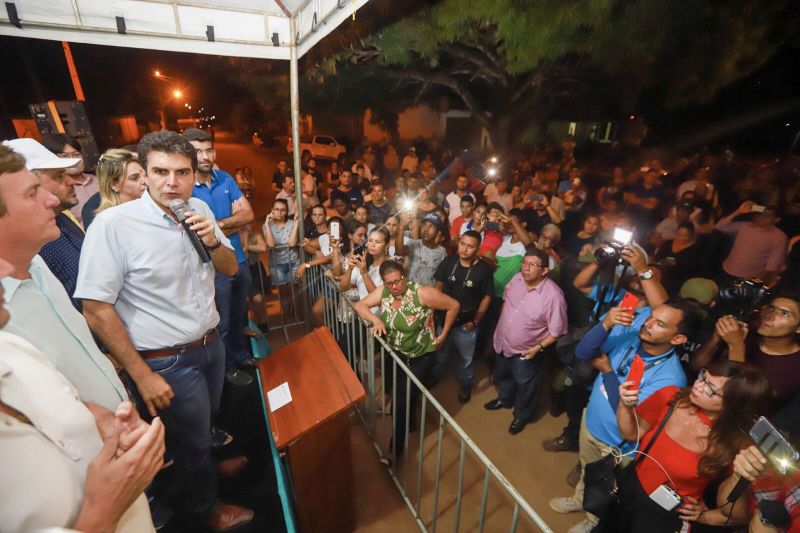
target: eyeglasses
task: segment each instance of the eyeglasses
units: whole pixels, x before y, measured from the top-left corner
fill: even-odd
[[[707,378],[708,373],[706,369],[701,369],[698,374],[697,381],[699,381],[705,385],[704,389],[706,394],[710,398],[712,398],[717,395],[720,399],[724,396],[718,392],[710,383]]]
[[[521,266],[523,270],[524,269],[527,269],[544,268],[544,266],[539,264],[525,263],[523,262]]]
[[[398,279],[393,281],[384,281],[384,285],[390,288],[393,288],[401,286],[401,285],[405,280],[404,276]]]

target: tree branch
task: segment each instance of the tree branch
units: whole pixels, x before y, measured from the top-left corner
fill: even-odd
[[[510,103],[513,104],[517,103],[525,94],[529,90],[537,85],[542,83],[542,75],[538,68],[531,73],[512,95],[510,99]]]
[[[471,63],[479,69],[479,73],[484,72],[505,86],[509,84],[509,78],[504,69],[500,66],[490,57],[478,50],[460,43],[452,43],[442,46],[443,50],[455,57]]]
[[[372,66],[371,69],[376,74],[404,80],[412,80],[421,82],[434,84],[446,87],[453,91],[463,102],[481,124],[487,128],[490,124],[490,116],[482,107],[478,99],[468,89],[461,81],[446,75],[438,73],[432,73],[410,69],[402,69]]]

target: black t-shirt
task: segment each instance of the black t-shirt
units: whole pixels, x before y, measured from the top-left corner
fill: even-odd
[[[284,181],[285,173],[280,171],[281,170],[276,170],[273,175],[272,179],[273,183],[277,186],[278,189],[282,190]]]
[[[379,226],[384,224],[391,214],[392,207],[388,201],[381,206],[377,206],[371,201],[366,203],[369,215],[369,222]]]
[[[337,187],[332,190],[330,194],[330,204],[332,208],[336,198],[342,198],[351,205],[354,210],[356,206],[363,205],[363,197],[361,192],[357,187],[353,187],[348,191],[343,191]]]
[[[493,285],[493,269],[484,261],[477,258],[471,267],[464,267],[460,262],[460,258],[456,255],[451,255],[439,264],[434,275],[435,281],[444,283],[443,293],[459,301],[461,307],[455,325],[460,325],[473,321],[481,300],[487,295],[491,296],[494,292]],[[439,319],[443,319],[444,315],[440,313]]]

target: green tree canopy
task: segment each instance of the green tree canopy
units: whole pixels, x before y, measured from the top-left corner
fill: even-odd
[[[325,84],[341,74],[355,80],[380,80],[382,90],[371,98],[358,98],[364,108],[378,100],[390,101],[396,111],[418,99],[444,93],[473,113],[474,117],[492,133],[495,144],[505,148],[530,122],[541,122],[566,110],[579,116],[608,114],[631,109],[643,89],[660,90],[668,107],[710,100],[717,91],[764,64],[780,46],[797,43],[798,9],[795,0],[701,0],[679,3],[669,0],[443,0],[425,4],[415,13],[364,35],[363,26],[350,43],[306,70],[310,82]]]

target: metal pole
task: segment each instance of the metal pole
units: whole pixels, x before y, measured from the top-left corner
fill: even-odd
[[[298,239],[301,244],[305,236],[303,214],[303,201],[301,167],[299,144],[299,85],[297,40],[297,21],[293,15],[290,19],[291,42],[290,47],[290,99],[294,176],[296,192],[296,203],[297,223],[299,227]],[[305,254],[302,246],[299,247],[300,264],[306,263]],[[310,316],[311,307],[306,296],[305,300],[306,316]],[[303,278],[303,287],[306,287],[306,282]],[[302,291],[307,297],[307,292]]]

